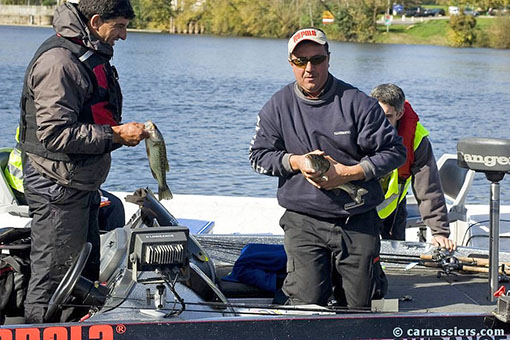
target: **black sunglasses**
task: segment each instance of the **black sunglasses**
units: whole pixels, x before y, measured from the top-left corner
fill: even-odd
[[[327,59],[327,55],[316,55],[308,58],[306,57],[300,57],[293,59],[289,59],[294,65],[301,68],[305,68],[310,61],[312,65],[318,65],[322,63]]]

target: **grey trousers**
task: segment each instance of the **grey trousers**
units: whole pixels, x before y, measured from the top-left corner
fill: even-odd
[[[97,280],[99,276],[100,257],[99,253],[100,241],[98,224],[97,220],[100,198],[98,191],[83,191],[61,186],[39,174],[31,165],[29,161],[24,161],[24,182],[25,196],[30,209],[30,214],[33,219],[31,229],[31,276],[25,303],[25,319],[27,323],[40,323],[44,321],[59,321],[57,320],[44,320],[48,302],[68,269],[72,264],[87,241],[92,243],[92,251],[82,275],[93,281]]]
[[[348,218],[330,219],[321,219],[287,210],[280,220],[280,224],[284,231],[284,244],[288,259],[287,266],[287,276],[284,282],[283,291],[289,298],[288,303],[297,305],[304,304],[313,304],[326,305],[333,292],[335,298],[340,304],[352,308],[368,306],[374,293],[375,287],[374,268],[378,263],[380,247],[379,233],[381,222],[375,209],[368,212]]]

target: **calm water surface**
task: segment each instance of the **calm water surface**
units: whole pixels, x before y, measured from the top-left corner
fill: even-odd
[[[286,41],[277,39],[232,38],[135,33],[129,33],[128,40],[116,42],[113,63],[119,71],[124,97],[124,121],[154,120],[165,136],[170,164],[169,185],[175,193],[215,195],[275,197],[277,179],[253,173],[248,161],[248,149],[259,109],[275,92],[294,79],[286,58]],[[455,49],[446,47],[336,43],[331,43],[331,73],[367,92],[380,83],[392,82],[401,86],[428,130],[437,157],[444,153],[455,153],[457,140],[464,137],[485,137],[510,138],[510,125],[507,118],[510,107],[510,51],[487,49]],[[18,27],[2,26],[0,30],[0,113],[3,123],[0,146],[11,146],[19,114],[18,105],[25,68],[40,43],[53,32],[51,28]],[[132,148],[125,147],[114,152],[112,169],[104,187],[111,190],[130,191],[147,186],[157,192],[156,181],[151,177],[144,145]],[[482,174],[477,174],[468,202],[488,203],[489,185]],[[510,204],[510,181],[507,176],[501,187],[503,203]]]

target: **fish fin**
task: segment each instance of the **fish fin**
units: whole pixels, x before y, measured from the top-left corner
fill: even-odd
[[[357,199],[356,195],[357,194],[352,191],[352,184],[348,183],[344,183],[336,187],[338,189],[343,191],[348,194],[352,201],[359,203]]]
[[[169,200],[173,198],[173,195],[171,191],[167,185],[166,186],[158,188],[158,197],[161,202],[162,199]]]
[[[146,140],[145,144],[146,146],[146,150],[147,156],[149,160],[150,163],[150,148]]]

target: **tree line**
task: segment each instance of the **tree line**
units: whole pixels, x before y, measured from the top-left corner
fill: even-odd
[[[378,33],[376,21],[382,14],[391,12],[390,4],[397,2],[408,8],[425,3],[437,5],[454,5],[460,8],[470,7],[475,9],[502,8],[510,6],[510,0],[371,0],[196,0],[131,0],[136,16],[129,25],[133,28],[159,29],[173,33],[202,33],[218,35],[268,37],[283,38],[288,37],[299,28],[313,26],[323,29],[330,39],[344,41],[373,42]],[[502,20],[495,20],[490,38],[477,32],[476,18],[460,16],[451,19],[447,38],[453,46],[470,46],[483,39],[497,41],[487,46],[495,47],[510,48],[509,36],[510,16]],[[62,2],[55,0],[0,0],[1,4],[46,4],[50,2]],[[326,11],[334,18],[333,23],[323,24],[322,19]]]
[[[390,5],[395,1],[381,0],[260,0],[256,1],[248,0],[131,0],[137,16],[132,25],[137,28],[152,28],[164,30],[174,33],[203,33],[219,35],[268,37],[284,38],[288,37],[299,28],[310,26],[322,28],[331,39],[345,41],[372,42],[378,33],[376,21],[383,13],[391,11]],[[504,7],[510,5],[510,0],[435,0],[427,3],[442,5],[455,5],[461,8],[467,7],[487,9]],[[407,7],[417,6],[424,1],[405,0],[397,1]],[[322,17],[327,10],[334,18],[334,23],[323,24]],[[454,25],[450,25],[450,30],[455,32],[461,28],[465,31],[458,19]],[[455,37],[455,45],[461,45],[459,36],[452,33],[450,37]],[[468,19],[468,26],[474,28],[472,20]],[[472,38],[467,38],[468,45]],[[459,34],[470,34],[461,32]]]
[[[290,36],[294,31],[302,27],[309,26],[322,27],[332,39],[351,41],[370,41],[376,33],[376,20],[379,12],[384,11],[388,0],[260,0],[256,1],[244,0],[131,0],[137,16],[133,23],[134,27],[143,28],[154,28],[183,33],[191,33],[190,29],[204,33],[222,35],[269,37],[281,38]],[[335,19],[334,24],[322,25],[322,19],[324,11],[329,11]]]

